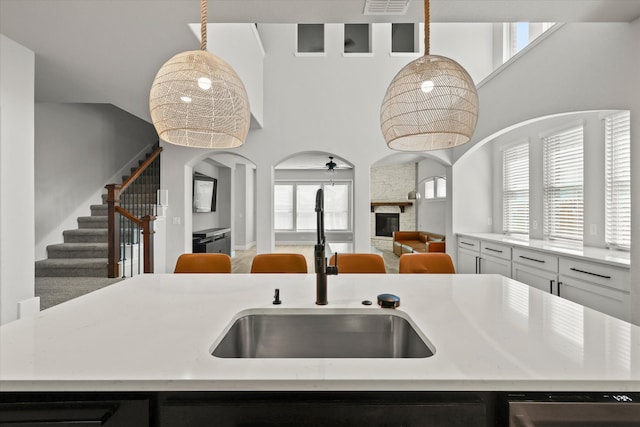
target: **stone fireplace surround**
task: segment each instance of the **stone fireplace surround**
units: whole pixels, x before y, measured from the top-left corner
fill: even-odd
[[[371,168],[371,202],[407,202],[407,193],[416,187],[416,167],[415,163],[402,164],[376,167]],[[371,246],[379,250],[392,252],[393,248],[392,237],[380,236],[376,236],[375,223],[375,213],[399,213],[399,229],[409,231],[416,230],[416,206],[413,204],[408,206],[403,207],[404,212],[401,212],[400,206],[376,206],[374,210],[370,215],[370,224]]]

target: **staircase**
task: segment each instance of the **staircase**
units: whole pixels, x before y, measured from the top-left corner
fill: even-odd
[[[35,262],[36,292],[37,296],[41,296],[41,307],[46,308],[50,305],[42,301],[42,295],[56,294],[52,287],[72,286],[82,288],[90,288],[85,291],[91,291],[92,286],[96,289],[121,280],[121,278],[113,279],[108,279],[108,206],[106,202],[107,193],[102,195],[102,204],[90,205],[91,216],[77,217],[78,228],[63,231],[63,243],[47,246],[48,258]],[[136,186],[137,197],[155,200],[157,194],[140,194],[149,186]],[[135,173],[138,168],[131,168],[131,174]],[[129,176],[122,176],[123,183]],[[149,157],[151,153],[147,153],[145,159]],[[68,294],[68,289],[62,291]],[[143,164],[144,159],[138,162]]]

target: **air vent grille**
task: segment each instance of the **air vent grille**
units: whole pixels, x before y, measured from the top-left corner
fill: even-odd
[[[402,15],[406,14],[406,13],[410,0],[365,0],[364,15]]]

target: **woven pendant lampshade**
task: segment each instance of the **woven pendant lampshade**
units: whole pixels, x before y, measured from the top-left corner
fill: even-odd
[[[425,55],[413,61],[400,70],[389,85],[382,103],[380,116],[381,130],[389,148],[401,151],[424,151],[455,147],[469,141],[476,127],[478,112],[478,98],[475,85],[466,70],[453,60],[445,57],[429,54],[429,0],[424,0],[425,16]]]
[[[250,124],[250,106],[245,88],[241,80],[228,63],[206,50],[206,0],[201,0],[201,50],[182,52],[172,57],[160,68],[151,87],[149,104],[152,121],[160,138],[167,142],[178,145],[205,148],[232,148],[241,146],[247,136]]]

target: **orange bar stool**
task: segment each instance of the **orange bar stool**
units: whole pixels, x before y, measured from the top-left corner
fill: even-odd
[[[190,253],[180,255],[177,261],[174,273],[231,273],[231,258],[228,254],[214,253]]]
[[[306,258],[302,254],[290,253],[270,253],[268,254],[259,254],[254,256],[251,267],[251,273],[308,273]]]
[[[399,265],[399,273],[417,273],[440,274],[455,274],[455,269],[450,256],[445,253],[407,253],[400,256]]]
[[[339,253],[337,259],[338,273],[386,273],[386,270],[383,257],[378,254],[366,253]],[[333,255],[330,260],[329,265],[335,265],[337,256]]]

